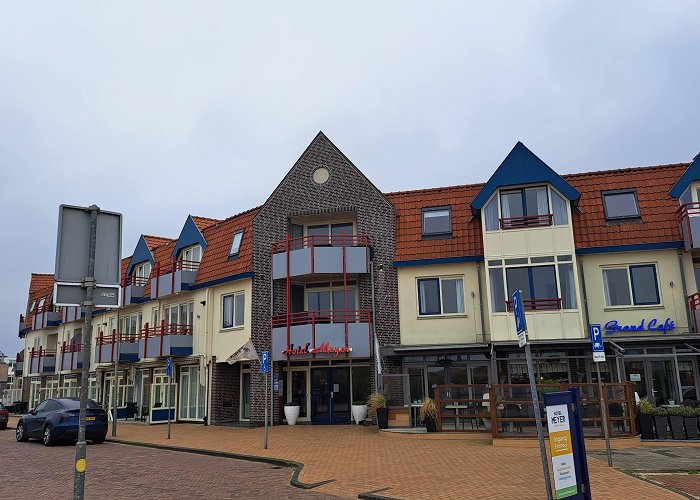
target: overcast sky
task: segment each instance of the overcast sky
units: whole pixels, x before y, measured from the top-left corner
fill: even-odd
[[[92,205],[124,213],[124,255],[131,254],[141,233],[177,237],[188,214],[223,218],[262,203],[320,129],[384,192],[485,181],[519,139],[559,173],[689,161],[700,149],[699,105],[700,97],[700,2],[510,2],[307,1],[279,2],[5,2],[0,19],[0,225],[4,239],[0,252],[4,270],[0,290],[0,350],[13,355],[23,345],[17,337],[19,314],[25,310],[30,272],[53,272],[58,204]]]

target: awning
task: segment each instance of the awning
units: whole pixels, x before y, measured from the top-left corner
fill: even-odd
[[[247,361],[260,360],[251,339],[250,339],[245,343],[229,357],[226,361],[230,364],[235,364],[236,362]]]
[[[452,344],[422,345],[390,345],[381,347],[381,354],[384,356],[422,354],[429,354],[433,353],[440,354],[448,352],[460,351],[467,352],[488,352],[490,345],[485,343],[481,344],[476,343],[474,344]]]

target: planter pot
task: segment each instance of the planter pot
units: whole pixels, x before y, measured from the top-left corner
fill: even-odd
[[[654,422],[656,433],[657,439],[668,439],[668,433],[667,429],[668,425],[668,416],[654,416]]]
[[[387,429],[388,427],[388,409],[386,408],[378,408],[376,412],[378,425],[379,429]]]
[[[352,404],[352,416],[354,421],[359,425],[366,419],[368,410],[368,405],[356,405]]]
[[[299,416],[300,408],[297,404],[292,406],[284,406],[284,412],[288,425],[295,425]]]
[[[437,432],[437,426],[435,420],[429,417],[424,418],[424,423],[426,427],[427,432]]]
[[[697,417],[685,417],[684,422],[687,439],[698,439],[698,421]]]
[[[669,416],[672,435],[673,439],[681,440],[686,439],[684,427],[684,418],[681,416]]]
[[[654,429],[653,416],[650,414],[646,414],[640,413],[638,416],[639,426],[641,435],[641,439],[648,440],[652,440],[655,438]]]

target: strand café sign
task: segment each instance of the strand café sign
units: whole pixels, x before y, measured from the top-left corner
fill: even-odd
[[[624,325],[615,320],[608,321],[604,326],[605,335],[608,335],[620,332],[637,332],[641,331],[654,332],[661,332],[665,335],[670,331],[675,331],[675,321],[671,320],[671,318],[666,318],[663,322],[656,318],[651,318],[648,322],[643,318],[639,324],[628,324]]]

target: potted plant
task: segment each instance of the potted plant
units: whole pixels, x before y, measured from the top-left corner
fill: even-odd
[[[681,412],[683,415],[685,430],[687,439],[698,439],[698,416],[700,416],[700,409],[687,406],[681,406]]]
[[[638,406],[638,418],[642,440],[651,440],[655,438],[654,431],[654,416],[653,418],[654,408],[647,396],[640,399]]]
[[[368,411],[368,406],[365,401],[358,400],[360,401],[354,401],[351,408],[352,410],[352,416],[354,421],[359,425],[366,419]]]
[[[432,398],[427,397],[423,402],[420,408],[419,412],[419,416],[422,422],[425,424],[427,432],[437,432],[438,406]]]
[[[299,416],[300,410],[300,406],[295,404],[289,403],[291,404],[285,404],[284,409],[285,418],[287,421],[288,425],[295,425]]]
[[[680,406],[676,407],[669,408],[668,412],[670,423],[672,438],[682,440],[686,438],[684,428],[684,424],[683,407]]]
[[[388,413],[386,397],[383,394],[375,393],[370,395],[367,402],[368,410],[370,414],[376,414],[377,421],[379,429],[388,429]]]
[[[654,422],[656,431],[656,435],[657,439],[668,439],[668,409],[661,407],[656,407],[654,410]]]

